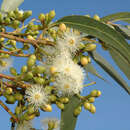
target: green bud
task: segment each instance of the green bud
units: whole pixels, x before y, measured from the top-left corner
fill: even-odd
[[[10,24],[10,20],[11,22],[10,18],[7,17],[4,22],[7,24]]]
[[[4,37],[0,37],[0,42],[4,42],[5,38]]]
[[[96,107],[92,104],[90,104],[90,111],[93,115],[96,111]]]
[[[35,64],[36,60],[32,59],[29,58],[27,62],[27,65],[29,69]]]
[[[19,115],[22,111],[20,106],[16,106],[15,111],[16,115]]]
[[[50,19],[53,19],[55,16],[56,15],[54,10],[50,11],[48,15]]]
[[[27,110],[27,112],[29,115],[34,113],[35,112],[34,107],[30,106],[29,106]]]
[[[41,110],[48,112],[52,112],[52,106],[49,104],[46,105],[41,107],[40,106]]]
[[[74,110],[74,115],[77,116],[81,113],[82,109],[82,107],[80,106],[78,107]]]
[[[37,67],[33,68],[33,73],[37,74],[40,73],[40,74],[44,72],[45,72],[45,67],[41,66],[35,66]]]
[[[86,102],[84,102],[84,107],[86,110],[90,110],[90,103]]]
[[[15,47],[16,47],[16,41],[14,40],[10,40],[10,44]]]
[[[91,43],[87,43],[85,49],[87,51],[94,51],[96,48],[96,44]]]
[[[23,99],[23,95],[19,93],[16,93],[14,96],[16,100],[21,101]]]
[[[24,80],[27,81],[32,79],[33,77],[33,76],[32,72],[27,72],[24,76]]]
[[[94,17],[93,17],[95,20],[100,21],[100,17],[98,15],[94,15]]]
[[[26,116],[25,120],[29,121],[30,120],[34,119],[36,115],[35,114],[31,114],[31,115]]]
[[[13,17],[14,19],[15,15],[14,11],[10,11],[9,13],[8,11],[8,16],[11,17]]]
[[[16,20],[12,22],[11,26],[15,29],[17,29],[19,27],[20,23],[18,20]]]
[[[51,95],[49,98],[51,102],[55,102],[57,98],[55,95]]]
[[[64,110],[64,104],[59,102],[56,102],[56,104],[59,109]]]
[[[15,102],[16,101],[14,96],[12,95],[8,95],[7,97],[6,95],[6,100],[7,98],[6,103],[10,104],[14,104]]]
[[[5,89],[5,94],[9,95],[13,93],[13,92],[12,88],[9,87]]]
[[[27,11],[23,13],[23,20],[24,20],[31,16],[32,15],[32,11]]]
[[[95,98],[93,97],[89,97],[91,98],[88,98],[89,103],[93,103],[95,100]]]
[[[93,97],[97,97],[97,94],[98,90],[94,90],[92,91],[91,91],[90,95]]]
[[[21,71],[21,73],[26,73],[27,71],[27,66],[22,66]]]
[[[45,19],[45,16],[42,12],[39,16],[39,19],[42,23]]]
[[[63,97],[59,98],[60,102],[63,103],[68,103],[69,102],[69,98],[65,97]]]
[[[97,97],[101,96],[101,91],[98,90],[97,93]]]
[[[17,76],[17,72],[15,68],[11,67],[10,69],[10,73],[14,76]]]
[[[36,56],[34,55],[32,55],[28,58],[35,60],[36,60]]]
[[[45,79],[41,77],[34,77],[34,81],[39,84],[44,84],[45,83]]]

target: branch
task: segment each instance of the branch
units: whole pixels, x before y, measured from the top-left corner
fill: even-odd
[[[7,33],[0,32],[0,36],[6,38],[14,40],[20,42],[27,43],[31,43],[33,46],[38,47],[40,46],[37,44],[41,44],[54,46],[54,42],[49,41],[44,39],[40,40],[42,39],[34,40],[26,39],[22,38],[12,35],[10,35]]]
[[[18,119],[17,118],[6,105],[0,100],[0,104],[11,116],[17,123],[18,121]]]

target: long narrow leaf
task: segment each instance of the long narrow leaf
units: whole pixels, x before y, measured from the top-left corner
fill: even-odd
[[[113,22],[120,21],[124,21],[130,23],[130,12],[119,12],[121,13],[117,13],[106,16],[102,18],[101,17],[101,21],[106,22],[110,21]]]
[[[80,101],[76,96],[73,96],[70,100],[70,102],[69,103],[65,105],[65,109],[61,112],[61,122],[62,120],[63,124],[61,124],[61,126],[60,130],[75,130],[77,118],[76,115],[75,117],[73,113],[75,108],[79,105]]]
[[[130,88],[127,84],[118,73],[117,71],[116,73],[116,71],[106,60],[95,51],[89,53],[91,56],[96,62],[98,64],[102,67],[102,70],[103,68],[105,72],[106,71],[120,86],[121,84],[121,88],[122,86],[128,93],[129,95],[130,93]]]

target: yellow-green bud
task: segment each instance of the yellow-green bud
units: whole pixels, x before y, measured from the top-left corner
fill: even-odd
[[[32,11],[27,11],[23,13],[23,20],[24,20],[31,16],[32,15]]]
[[[59,109],[64,110],[64,104],[59,102],[56,102],[56,104]]]
[[[21,101],[23,99],[23,95],[19,93],[16,93],[14,96],[16,100]]]
[[[92,104],[90,104],[90,111],[93,115],[96,111],[96,107]]]
[[[81,113],[82,109],[82,107],[80,106],[78,107],[74,110],[74,115],[77,116]]]
[[[59,26],[60,31],[64,31],[62,32],[66,31],[66,25],[63,23],[62,22]]]
[[[27,66],[22,66],[21,71],[21,73],[23,73],[27,72]]]
[[[39,19],[42,23],[45,19],[45,16],[42,12],[39,16]]]
[[[62,103],[68,103],[69,102],[69,98],[65,97],[61,97],[60,99],[59,97],[59,101]]]
[[[34,81],[39,84],[44,84],[45,83],[45,79],[41,77],[34,77]]]
[[[36,60],[29,58],[27,62],[27,65],[29,69],[35,64]]]
[[[24,76],[24,80],[27,81],[25,80],[29,80],[33,78],[33,76],[32,72],[27,72]]]
[[[98,15],[94,15],[94,17],[93,17],[95,20],[100,21],[100,17]]]
[[[86,102],[84,102],[84,107],[86,110],[90,110],[90,103]]]
[[[13,21],[11,26],[16,29],[19,27],[20,23],[18,20],[14,20],[16,21]]]
[[[46,105],[41,107],[41,110],[48,112],[52,112],[52,108],[50,104],[48,104]]]
[[[95,98],[93,97],[89,97],[91,98],[88,98],[89,103],[93,103],[95,100]]]
[[[13,89],[9,87],[5,89],[5,94],[9,95],[13,93]]]
[[[101,96],[101,91],[98,90],[97,93],[97,97]]]
[[[51,102],[55,102],[57,98],[55,95],[51,95],[49,98]]]
[[[19,115],[22,111],[20,106],[16,106],[15,111],[16,115]]]
[[[93,97],[97,97],[98,90],[95,90],[91,91],[90,95]]]
[[[88,60],[87,57],[82,57],[80,60],[81,64],[84,66],[88,64]]]
[[[10,73],[15,76],[17,76],[17,73],[15,68],[11,67],[10,69]]]
[[[35,112],[34,107],[30,106],[29,106],[27,110],[27,112],[29,115],[34,113]]]
[[[50,11],[48,15],[49,17],[49,18],[53,19],[55,16],[56,15],[54,10],[53,10],[51,11]]]
[[[40,73],[40,74],[44,72],[45,72],[45,67],[41,66],[36,66],[38,67],[33,68],[33,73]]]
[[[16,47],[16,41],[14,40],[10,40],[10,44],[15,47]]]
[[[96,49],[96,44],[91,43],[87,43],[85,49],[87,51],[92,51]]]
[[[4,42],[5,38],[4,37],[0,37],[0,42]]]
[[[10,18],[7,17],[5,20],[5,22],[6,24],[10,24]]]
[[[34,37],[33,38],[30,34],[29,36],[28,34],[27,39],[31,40],[35,40]]]
[[[12,104],[16,103],[14,102],[16,101],[14,96],[13,95],[10,95],[6,96],[7,101],[5,102],[7,103]]]
[[[36,115],[34,114],[29,115],[25,116],[25,120],[29,121],[30,120],[34,119]]]

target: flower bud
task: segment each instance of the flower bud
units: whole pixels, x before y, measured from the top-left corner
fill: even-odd
[[[45,21],[45,16],[42,12],[39,16],[39,20],[43,23],[44,19]]]
[[[97,93],[97,97],[101,96],[101,91],[98,90]]]
[[[45,79],[41,77],[34,77],[34,81],[39,84],[44,84],[45,83]]]
[[[66,31],[66,25],[63,23],[62,22],[59,26],[60,31],[64,31],[62,32]]]
[[[5,94],[9,95],[13,93],[13,89],[9,87],[5,89]]]
[[[50,104],[48,104],[46,105],[41,107],[41,110],[43,110],[47,112],[51,112],[52,110],[52,108]]]
[[[0,37],[0,43],[3,42],[4,42],[5,38],[4,37]]]
[[[59,97],[59,101],[62,103],[68,103],[69,102],[69,98],[65,97],[61,97],[60,99]]]
[[[16,20],[12,22],[11,26],[15,29],[17,29],[19,27],[20,23],[18,20]]]
[[[82,107],[80,106],[78,107],[74,110],[74,115],[77,116],[81,113],[82,109]]]
[[[16,115],[19,115],[22,111],[20,106],[16,106],[15,111]]]
[[[36,60],[29,58],[27,62],[27,65],[29,69],[35,64]]]
[[[100,17],[98,15],[94,15],[94,17],[93,17],[95,20],[100,21]]]
[[[10,24],[10,20],[11,22],[10,18],[7,17],[7,19],[6,17],[4,22],[7,24]]]
[[[31,40],[35,40],[34,37],[30,36],[32,35],[27,35],[27,39]]]
[[[64,104],[59,102],[56,102],[57,107],[62,110],[64,109]]]
[[[32,115],[27,115],[25,118],[25,120],[29,121],[30,120],[34,119],[36,115],[34,114],[30,114]]]
[[[23,80],[27,81],[32,79],[33,77],[33,76],[32,72],[28,72],[24,75]]]
[[[19,93],[16,93],[14,96],[16,100],[21,101],[23,99],[23,95]]]
[[[45,72],[45,67],[41,66],[38,66],[33,69],[33,73],[37,73],[36,74],[40,73],[40,74],[44,72]]]
[[[29,115],[34,113],[35,112],[34,107],[30,106],[29,106],[27,110],[27,114],[29,114]]]
[[[81,64],[84,66],[88,64],[88,60],[87,57],[82,57],[80,60]]]
[[[53,74],[56,72],[56,67],[52,66],[50,68],[50,73]]]
[[[86,110],[90,110],[90,103],[88,102],[84,102],[84,107]]]
[[[53,19],[55,16],[56,15],[54,10],[50,11],[48,15],[50,19]]]
[[[57,98],[55,95],[50,95],[50,97],[49,98],[51,102],[55,102]]]
[[[17,76],[17,73],[15,68],[11,67],[10,69],[10,73],[14,76]]]
[[[21,71],[21,73],[23,73],[27,72],[27,66],[22,66]]]
[[[92,104],[90,104],[90,111],[93,115],[96,111],[96,107]]]
[[[88,97],[88,102],[91,103],[92,103],[96,100],[95,99],[94,97],[90,97],[89,99]]]
[[[93,90],[92,92],[91,90],[90,96],[95,97],[97,96],[97,90]]]
[[[96,49],[96,44],[88,43],[87,42],[85,49],[87,51],[92,51]]]
[[[32,15],[32,11],[27,11],[23,13],[23,20],[24,20],[31,16]]]
[[[7,95],[6,98],[6,100],[7,98],[6,103],[10,104],[14,104],[16,100],[15,99],[13,95]]]

